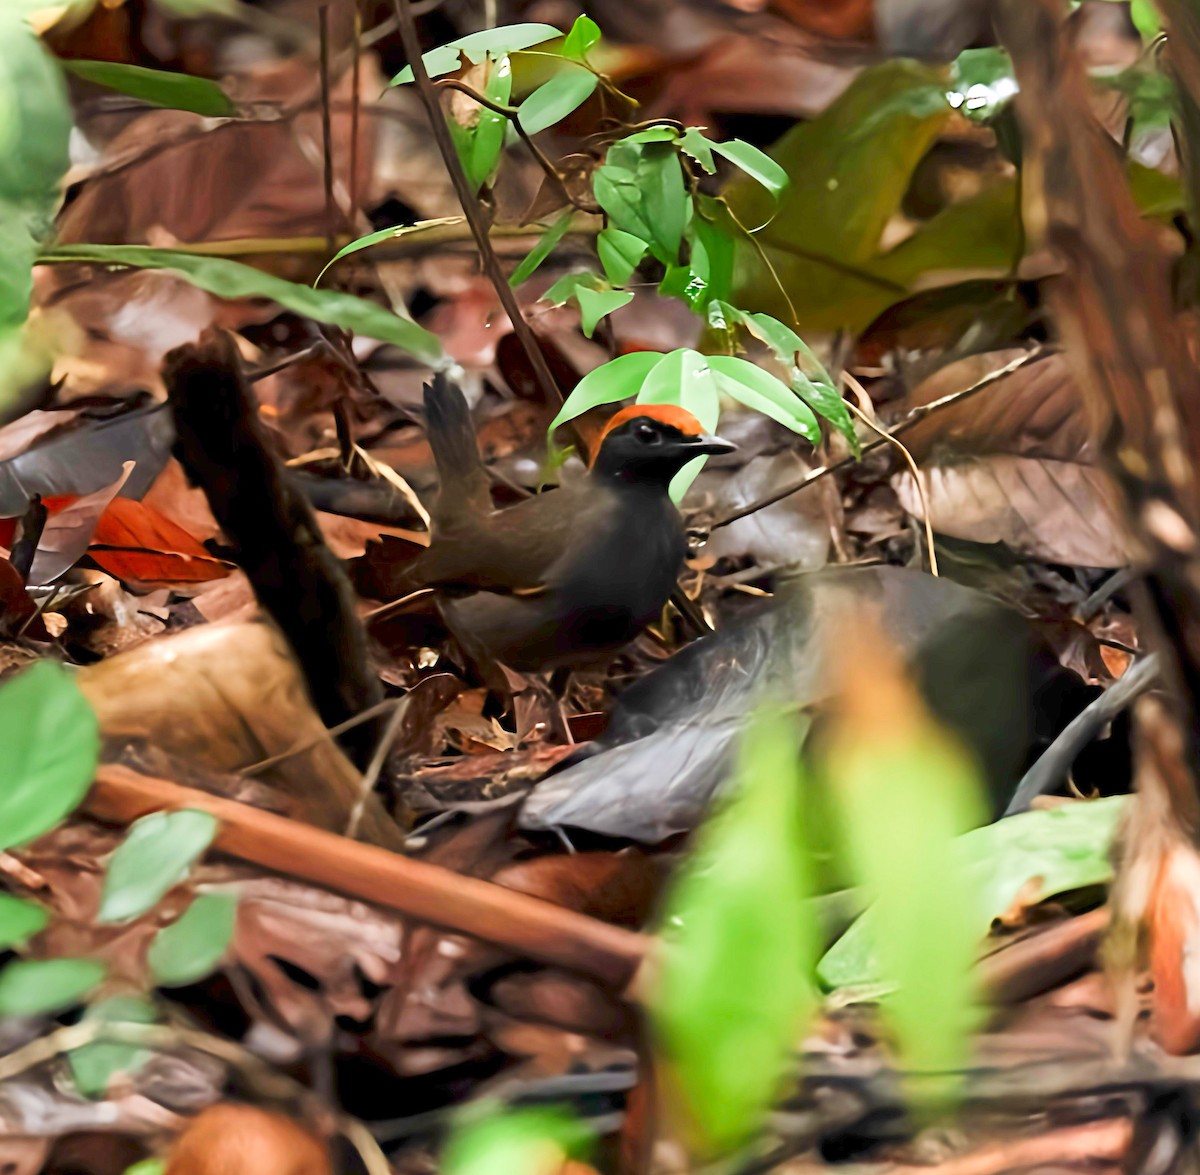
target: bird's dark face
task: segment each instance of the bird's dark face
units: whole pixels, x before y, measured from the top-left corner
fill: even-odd
[[[719,437],[706,434],[697,419],[685,410],[672,406],[648,405],[624,409],[613,418],[603,436],[591,471],[599,476],[630,483],[667,486],[673,477],[691,460],[699,456],[732,452],[737,446]]]

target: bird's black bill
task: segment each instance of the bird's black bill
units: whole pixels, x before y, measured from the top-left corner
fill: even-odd
[[[738,449],[735,444],[718,436],[704,434],[688,438],[686,443],[688,450],[699,455],[714,455],[730,453]]]

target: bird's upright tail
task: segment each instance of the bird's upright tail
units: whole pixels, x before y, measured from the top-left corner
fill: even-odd
[[[460,516],[463,511],[486,512],[491,509],[490,482],[479,454],[474,426],[468,405],[460,387],[444,373],[438,372],[424,390],[424,401],[427,435],[436,464],[439,478],[439,491],[433,512],[435,520]]]

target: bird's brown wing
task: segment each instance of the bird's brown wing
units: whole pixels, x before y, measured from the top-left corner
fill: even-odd
[[[486,516],[464,513],[437,526],[430,548],[411,567],[408,578],[412,587],[441,586],[526,594],[546,588],[550,574],[568,550],[585,539],[602,521],[597,517],[610,507],[609,496],[585,478],[582,482],[543,493]]]

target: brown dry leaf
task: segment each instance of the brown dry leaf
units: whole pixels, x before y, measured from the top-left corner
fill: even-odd
[[[82,670],[77,679],[99,716],[102,734],[111,739],[143,740],[216,771],[236,772],[278,754],[297,752],[258,776],[296,799],[299,816],[320,827],[342,832],[360,793],[359,774],[332,741],[310,703],[302,677],[281,634],[264,622],[201,626],[153,641]],[[396,849],[403,845],[399,829],[376,801],[369,802],[362,826],[362,839]]]
[[[933,529],[950,536],[982,543],[1003,543],[1019,554],[1051,562],[1093,567],[1118,567],[1130,563],[1136,552],[1120,518],[1118,494],[1107,475],[1095,464],[1096,451],[1082,398],[1062,356],[1053,354],[1014,373],[979,395],[935,413],[907,433],[904,439],[922,470]],[[967,386],[1022,354],[1018,351],[1002,351],[972,357],[947,366],[915,389],[907,403],[911,408]],[[918,518],[925,515],[911,474],[906,471],[892,478],[904,509]]]

